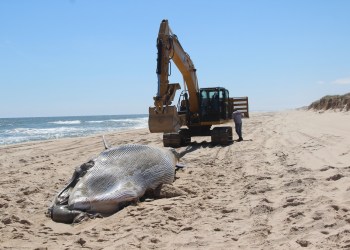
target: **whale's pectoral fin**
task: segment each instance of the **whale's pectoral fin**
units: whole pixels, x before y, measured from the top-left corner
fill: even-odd
[[[177,163],[175,167],[176,167],[175,171],[179,171],[177,170],[181,169],[185,168],[185,165],[180,163]]]
[[[53,203],[56,205],[67,205],[70,194],[71,188],[73,188],[77,183],[80,179],[80,178],[84,176],[89,169],[93,167],[95,163],[93,159],[89,161],[76,168],[70,180],[67,184],[58,194],[55,198]]]

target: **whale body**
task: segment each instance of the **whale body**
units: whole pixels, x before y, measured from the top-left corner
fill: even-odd
[[[70,181],[67,185],[55,198],[49,210],[50,215],[53,220],[59,222],[71,223],[78,216],[83,213],[108,215],[114,213],[131,202],[136,201],[145,194],[148,190],[155,191],[160,190],[162,184],[169,184],[173,182],[175,177],[175,170],[178,160],[178,156],[175,150],[136,144],[128,144],[108,149],[99,154],[97,157],[83,164],[76,169]]]

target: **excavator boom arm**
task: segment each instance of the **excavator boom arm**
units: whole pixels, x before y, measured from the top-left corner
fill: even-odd
[[[167,20],[163,20],[160,26],[157,42],[158,55],[157,60],[158,89],[157,94],[154,98],[156,109],[164,108],[164,106],[171,105],[175,92],[180,86],[176,84],[169,84],[169,65],[171,60],[173,61],[181,73],[183,77],[189,93],[190,107],[190,111],[193,113],[198,112],[199,107],[198,96],[199,90],[195,67],[189,55],[183,49],[176,35],[173,34],[170,28]]]

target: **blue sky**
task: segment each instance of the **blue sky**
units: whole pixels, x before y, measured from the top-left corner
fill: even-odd
[[[222,86],[228,88],[231,96],[249,96],[251,110],[281,110],[304,106],[327,94],[342,94],[350,92],[350,0],[308,0],[222,1],[195,0],[163,1],[148,0],[144,1],[104,1],[82,0],[40,1],[0,0],[0,117],[123,114],[146,114],[157,90],[156,61],[156,40],[161,19],[166,19],[195,64],[200,87]],[[173,63],[171,81],[182,83],[182,78]]]

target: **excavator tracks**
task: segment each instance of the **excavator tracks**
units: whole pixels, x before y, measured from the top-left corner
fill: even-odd
[[[228,145],[232,143],[233,142],[232,131],[232,127],[226,126],[224,127],[216,127],[212,129],[211,134],[211,140],[212,144],[217,145]]]
[[[176,148],[189,145],[191,142],[191,137],[190,132],[186,129],[182,129],[178,132],[172,133],[164,133],[163,136],[163,143],[164,147],[171,147]],[[216,127],[211,130],[211,143],[214,145],[228,145],[232,143],[233,142],[232,131],[232,127],[226,126],[224,127]]]
[[[163,136],[163,143],[164,147],[170,147],[177,148],[183,146],[189,145],[191,141],[191,137],[190,134],[187,129],[182,129],[178,132],[170,133],[164,133]]]

